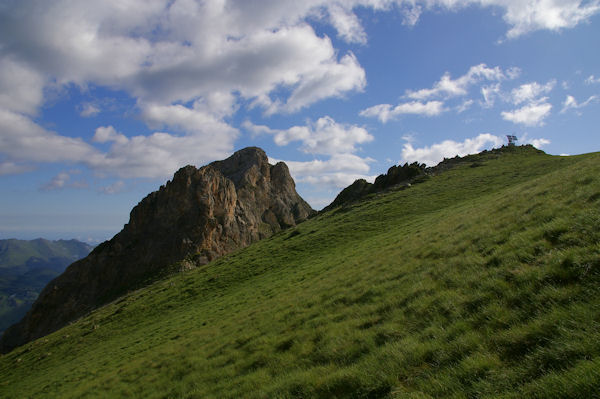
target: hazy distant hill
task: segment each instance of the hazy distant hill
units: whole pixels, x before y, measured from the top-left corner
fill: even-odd
[[[22,240],[12,239],[0,240],[0,334],[9,326],[22,318],[45,285],[52,279],[62,273],[69,264],[87,255],[93,247],[77,240],[65,240],[51,241],[40,238],[33,240]]]

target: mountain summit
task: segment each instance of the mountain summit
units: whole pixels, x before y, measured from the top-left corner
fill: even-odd
[[[261,148],[250,147],[241,150],[224,160],[214,162],[199,169],[193,166],[186,166],[177,171],[171,181],[146,197],[131,211],[129,223],[114,237],[98,246],[90,255],[68,267],[65,272],[47,285],[22,321],[7,329],[0,342],[0,350],[4,352],[52,332],[83,315],[164,272],[171,265],[178,262],[184,266],[200,265],[303,221],[315,212],[297,193],[286,163],[269,164],[267,156]]]

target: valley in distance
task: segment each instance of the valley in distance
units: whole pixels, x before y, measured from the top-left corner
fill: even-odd
[[[372,184],[361,179],[342,191],[330,206],[317,213],[299,196],[285,163],[270,165],[264,151],[252,146],[201,168],[184,167],[164,186],[147,196],[132,210],[129,222],[118,234],[69,267],[45,287],[25,318],[5,331],[0,342],[0,397],[291,398],[446,398],[479,397],[512,398],[594,398],[600,390],[600,152],[568,157],[552,156],[530,146],[510,146],[445,160],[433,169],[417,164],[392,167]]]

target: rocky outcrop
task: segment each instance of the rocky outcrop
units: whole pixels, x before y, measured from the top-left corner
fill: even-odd
[[[411,164],[399,165],[395,165],[389,168],[386,174],[381,174],[375,179],[374,183],[370,183],[363,179],[359,179],[341,191],[331,204],[327,206],[322,210],[323,212],[358,201],[370,194],[381,192],[392,188],[410,184],[417,181],[422,181],[418,179],[426,176],[426,165],[415,162]]]
[[[202,264],[303,221],[315,212],[296,192],[294,182],[285,163],[270,165],[264,151],[258,148],[247,148],[237,152],[226,160],[214,162],[199,169],[189,165],[180,169],[168,183],[146,197],[131,211],[129,223],[113,238],[95,248],[90,255],[68,267],[64,273],[48,284],[23,320],[6,331],[0,342],[0,350],[4,352],[59,329],[67,323],[108,302],[157,275],[174,263],[192,257],[195,265]]]

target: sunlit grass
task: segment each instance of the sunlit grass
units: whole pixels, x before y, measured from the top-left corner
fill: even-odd
[[[405,190],[373,195],[366,201],[332,211],[208,265],[172,277],[132,293],[49,336],[21,347],[0,359],[0,397],[287,398],[314,397],[399,398],[480,397],[514,398],[529,397],[593,397],[600,389],[600,154],[564,158],[515,150],[496,159],[479,158],[480,168],[465,164]]]

